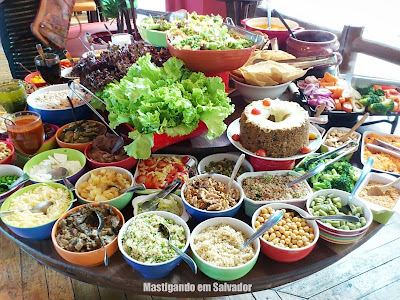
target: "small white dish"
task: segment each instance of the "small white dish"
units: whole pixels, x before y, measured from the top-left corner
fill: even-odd
[[[139,203],[142,203],[146,201],[151,197],[155,195],[151,194],[149,195],[143,195],[135,197],[132,201],[133,210],[133,214],[134,216],[138,215],[138,207]],[[184,204],[181,198],[181,197],[178,196],[174,194],[169,194],[172,196],[179,202],[183,210],[182,209],[182,213],[180,216],[186,223],[189,219],[189,215],[186,210],[184,206]]]
[[[224,159],[227,159],[236,163],[239,157],[240,157],[240,153],[217,153],[219,154],[214,154],[204,157],[198,164],[198,172],[201,174],[207,171],[204,169],[212,162],[216,162],[220,161]],[[242,166],[246,169],[247,172],[254,172],[254,169],[252,165],[245,159],[243,162]]]
[[[350,128],[344,127],[331,127],[326,133],[324,137],[323,138],[321,146],[321,152],[329,152],[334,150],[338,148],[326,145],[325,143],[327,138],[333,130],[337,130],[346,132],[350,131]],[[354,133],[357,135],[357,140],[355,140],[355,142],[360,143],[361,137],[362,135],[359,133],[355,131]]]

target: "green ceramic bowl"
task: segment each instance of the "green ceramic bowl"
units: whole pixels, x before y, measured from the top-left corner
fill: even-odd
[[[143,40],[157,47],[163,47],[167,48],[168,47],[167,43],[166,38],[167,31],[159,31],[146,29],[142,27],[139,24],[138,29],[138,30]]]
[[[216,280],[223,281],[230,281],[235,280],[244,276],[252,269],[256,262],[260,252],[260,242],[258,238],[251,244],[255,250],[255,256],[245,264],[235,267],[221,267],[212,265],[200,257],[194,250],[194,239],[202,230],[212,226],[216,226],[223,223],[232,226],[234,229],[242,231],[246,237],[250,237],[254,232],[252,228],[241,220],[229,217],[215,217],[204,221],[195,227],[191,234],[190,241],[190,245],[192,253],[192,256],[198,267],[205,275]]]
[[[66,154],[69,161],[79,161],[82,167],[77,173],[71,174],[67,177],[71,183],[75,183],[78,179],[84,172],[86,161],[86,159],[83,153],[79,151],[74,149],[62,148],[57,148],[59,149],[54,149],[43,152],[36,155],[30,159],[28,161],[25,165],[23,169],[24,173],[28,173],[29,175],[30,170],[33,166],[37,165],[42,161],[46,159],[50,156],[54,156],[55,153]],[[42,182],[33,178],[30,180],[35,183]],[[63,183],[63,180],[58,180],[57,183]]]
[[[121,210],[129,203],[132,198],[133,194],[133,192],[128,192],[130,193],[125,193],[113,199],[106,201],[102,202],[115,207],[120,210]],[[80,195],[78,191],[79,185],[88,180],[90,175],[90,171],[81,176],[75,184],[76,188],[75,192],[79,202],[83,204],[88,203],[93,203],[93,201],[91,201],[87,200]],[[102,169],[114,170],[115,172],[128,174],[130,178],[132,187],[134,184],[134,180],[132,175],[128,170],[118,167],[111,166],[107,167],[103,167],[92,170],[93,171],[98,171]]]

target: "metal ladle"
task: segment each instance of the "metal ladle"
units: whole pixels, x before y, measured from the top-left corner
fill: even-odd
[[[43,201],[34,206],[32,209],[28,210],[14,210],[4,211],[0,211],[0,216],[6,215],[9,214],[16,212],[30,211],[33,212],[41,212],[44,214],[46,214],[48,209],[53,203],[52,201],[46,200],[47,201]]]
[[[115,134],[118,138],[112,150],[111,149],[111,154],[115,154],[123,145],[124,147],[124,140],[105,120],[97,111],[97,110],[92,107],[87,100],[78,93],[77,93],[75,89],[75,85],[82,89],[105,105],[107,104],[104,101],[98,97],[88,89],[86,87],[75,81],[72,80],[68,82],[68,86],[75,95],[90,108],[103,123],[105,125],[109,128],[111,132]]]
[[[104,242],[100,235],[100,233],[104,225],[102,218],[98,212],[96,211],[92,211],[92,215],[96,215],[98,222],[98,226],[95,232],[102,245],[102,247],[104,250],[104,265],[107,266],[108,266],[108,257],[105,243]]]
[[[168,245],[186,262],[196,275],[197,273],[197,266],[193,259],[188,255],[173,245],[172,244],[171,239],[171,235],[169,229],[165,224],[161,223],[159,225],[159,230],[162,234],[168,241]]]

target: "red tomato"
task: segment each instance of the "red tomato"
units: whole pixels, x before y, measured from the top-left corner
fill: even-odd
[[[306,153],[310,153],[311,151],[312,150],[307,147],[303,147],[301,150],[301,153],[306,154]]]
[[[263,105],[266,106],[270,106],[271,104],[272,103],[268,100],[267,99],[263,100]]]
[[[177,163],[174,163],[173,166],[178,172],[182,172],[186,170],[185,166],[182,165]]]
[[[68,68],[72,67],[72,65],[70,61],[60,61],[60,65],[64,68]]]
[[[146,179],[146,176],[144,175],[139,175],[138,177],[137,175],[136,182],[137,183],[145,183]]]
[[[261,111],[259,109],[253,108],[251,112],[253,115],[260,115],[261,113]]]
[[[153,185],[153,175],[147,175],[146,178],[144,185],[147,187],[145,188],[150,188],[150,189],[154,188]]]
[[[232,139],[235,141],[239,141],[240,139],[240,135],[238,134],[234,134],[233,136],[232,134]]]
[[[184,156],[184,158],[183,156],[181,160],[183,164],[186,164],[189,159],[189,157],[188,156]]]
[[[152,159],[150,158],[143,161],[143,163],[147,166],[151,166],[153,163]]]
[[[256,152],[256,154],[257,156],[266,157],[266,151],[263,149],[258,149]]]
[[[168,165],[165,161],[161,160],[157,165],[157,168],[163,168],[167,166]]]

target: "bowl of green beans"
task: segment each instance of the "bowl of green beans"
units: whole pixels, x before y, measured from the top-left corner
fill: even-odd
[[[307,212],[314,216],[339,215],[353,215],[359,217],[360,221],[358,222],[352,222],[340,220],[332,220],[316,221],[320,230],[320,234],[321,238],[333,243],[346,244],[354,242],[362,237],[367,231],[372,222],[373,218],[371,211],[360,197],[354,196],[349,205],[348,200],[350,193],[344,191],[333,189],[316,191],[306,202],[306,208]]]
[[[19,177],[23,175],[23,173],[22,169],[18,167],[13,165],[9,165],[5,164],[6,165],[0,165],[0,183],[9,185],[16,181]],[[21,184],[11,190],[6,189],[8,188],[2,187],[0,185],[0,203],[1,203],[6,199],[13,193],[23,186],[23,184]]]

